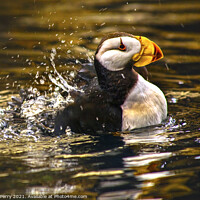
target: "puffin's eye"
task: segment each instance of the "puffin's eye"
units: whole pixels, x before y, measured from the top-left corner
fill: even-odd
[[[120,39],[120,44],[119,48],[118,46],[119,50],[124,51],[126,50],[126,46],[124,45],[121,38]]]

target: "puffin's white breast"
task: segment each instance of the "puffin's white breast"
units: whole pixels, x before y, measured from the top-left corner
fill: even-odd
[[[123,105],[121,106],[122,110],[122,130],[129,130],[142,127],[159,124],[167,117],[167,103],[165,97],[163,93],[158,87],[147,81],[141,76],[138,73],[138,80],[136,84],[131,90],[128,95]]]

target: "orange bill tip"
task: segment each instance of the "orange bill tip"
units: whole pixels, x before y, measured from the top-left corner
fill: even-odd
[[[152,42],[154,46],[154,56],[152,62],[154,62],[163,58],[164,56],[162,51],[158,45],[153,42]]]

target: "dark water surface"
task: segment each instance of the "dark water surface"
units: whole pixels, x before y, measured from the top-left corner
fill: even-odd
[[[17,198],[30,198],[39,195],[51,195],[55,198],[62,198],[54,195],[71,195],[64,198],[73,199],[97,199],[101,200],[110,199],[159,199],[191,200],[200,198],[200,76],[200,2],[195,0],[185,1],[159,0],[149,1],[105,0],[99,1],[87,0],[83,1],[73,0],[16,0],[18,1],[6,0],[0,2],[0,195],[23,195]],[[164,125],[127,132],[114,133],[97,136],[70,133],[61,137],[52,137],[44,135],[45,128],[41,129],[41,123],[51,128],[52,119],[55,114],[55,110],[60,108],[66,102],[70,101],[70,97],[64,99],[60,93],[67,88],[62,88],[62,82],[57,71],[72,86],[77,89],[74,78],[82,65],[91,65],[96,47],[102,36],[107,33],[115,31],[123,31],[148,37],[157,43],[164,52],[164,59],[148,67],[151,74],[150,81],[159,86],[165,92],[169,106],[169,121]],[[11,109],[7,104],[12,95],[16,95],[21,88],[28,88],[36,96],[31,100],[27,100],[23,104],[18,117],[14,118],[9,112]]]

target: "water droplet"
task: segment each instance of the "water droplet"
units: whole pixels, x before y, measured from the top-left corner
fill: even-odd
[[[75,76],[75,75],[74,71],[72,71],[71,70],[70,75],[73,79]]]
[[[46,82],[42,79],[40,79],[40,84],[44,84]]]
[[[175,98],[171,98],[171,103],[177,103],[177,99]]]
[[[32,92],[35,94],[36,92],[37,94],[37,88],[33,88]]]
[[[179,81],[178,84],[181,85],[185,83],[183,81]]]
[[[35,76],[36,80],[39,76],[39,72],[38,70]]]

